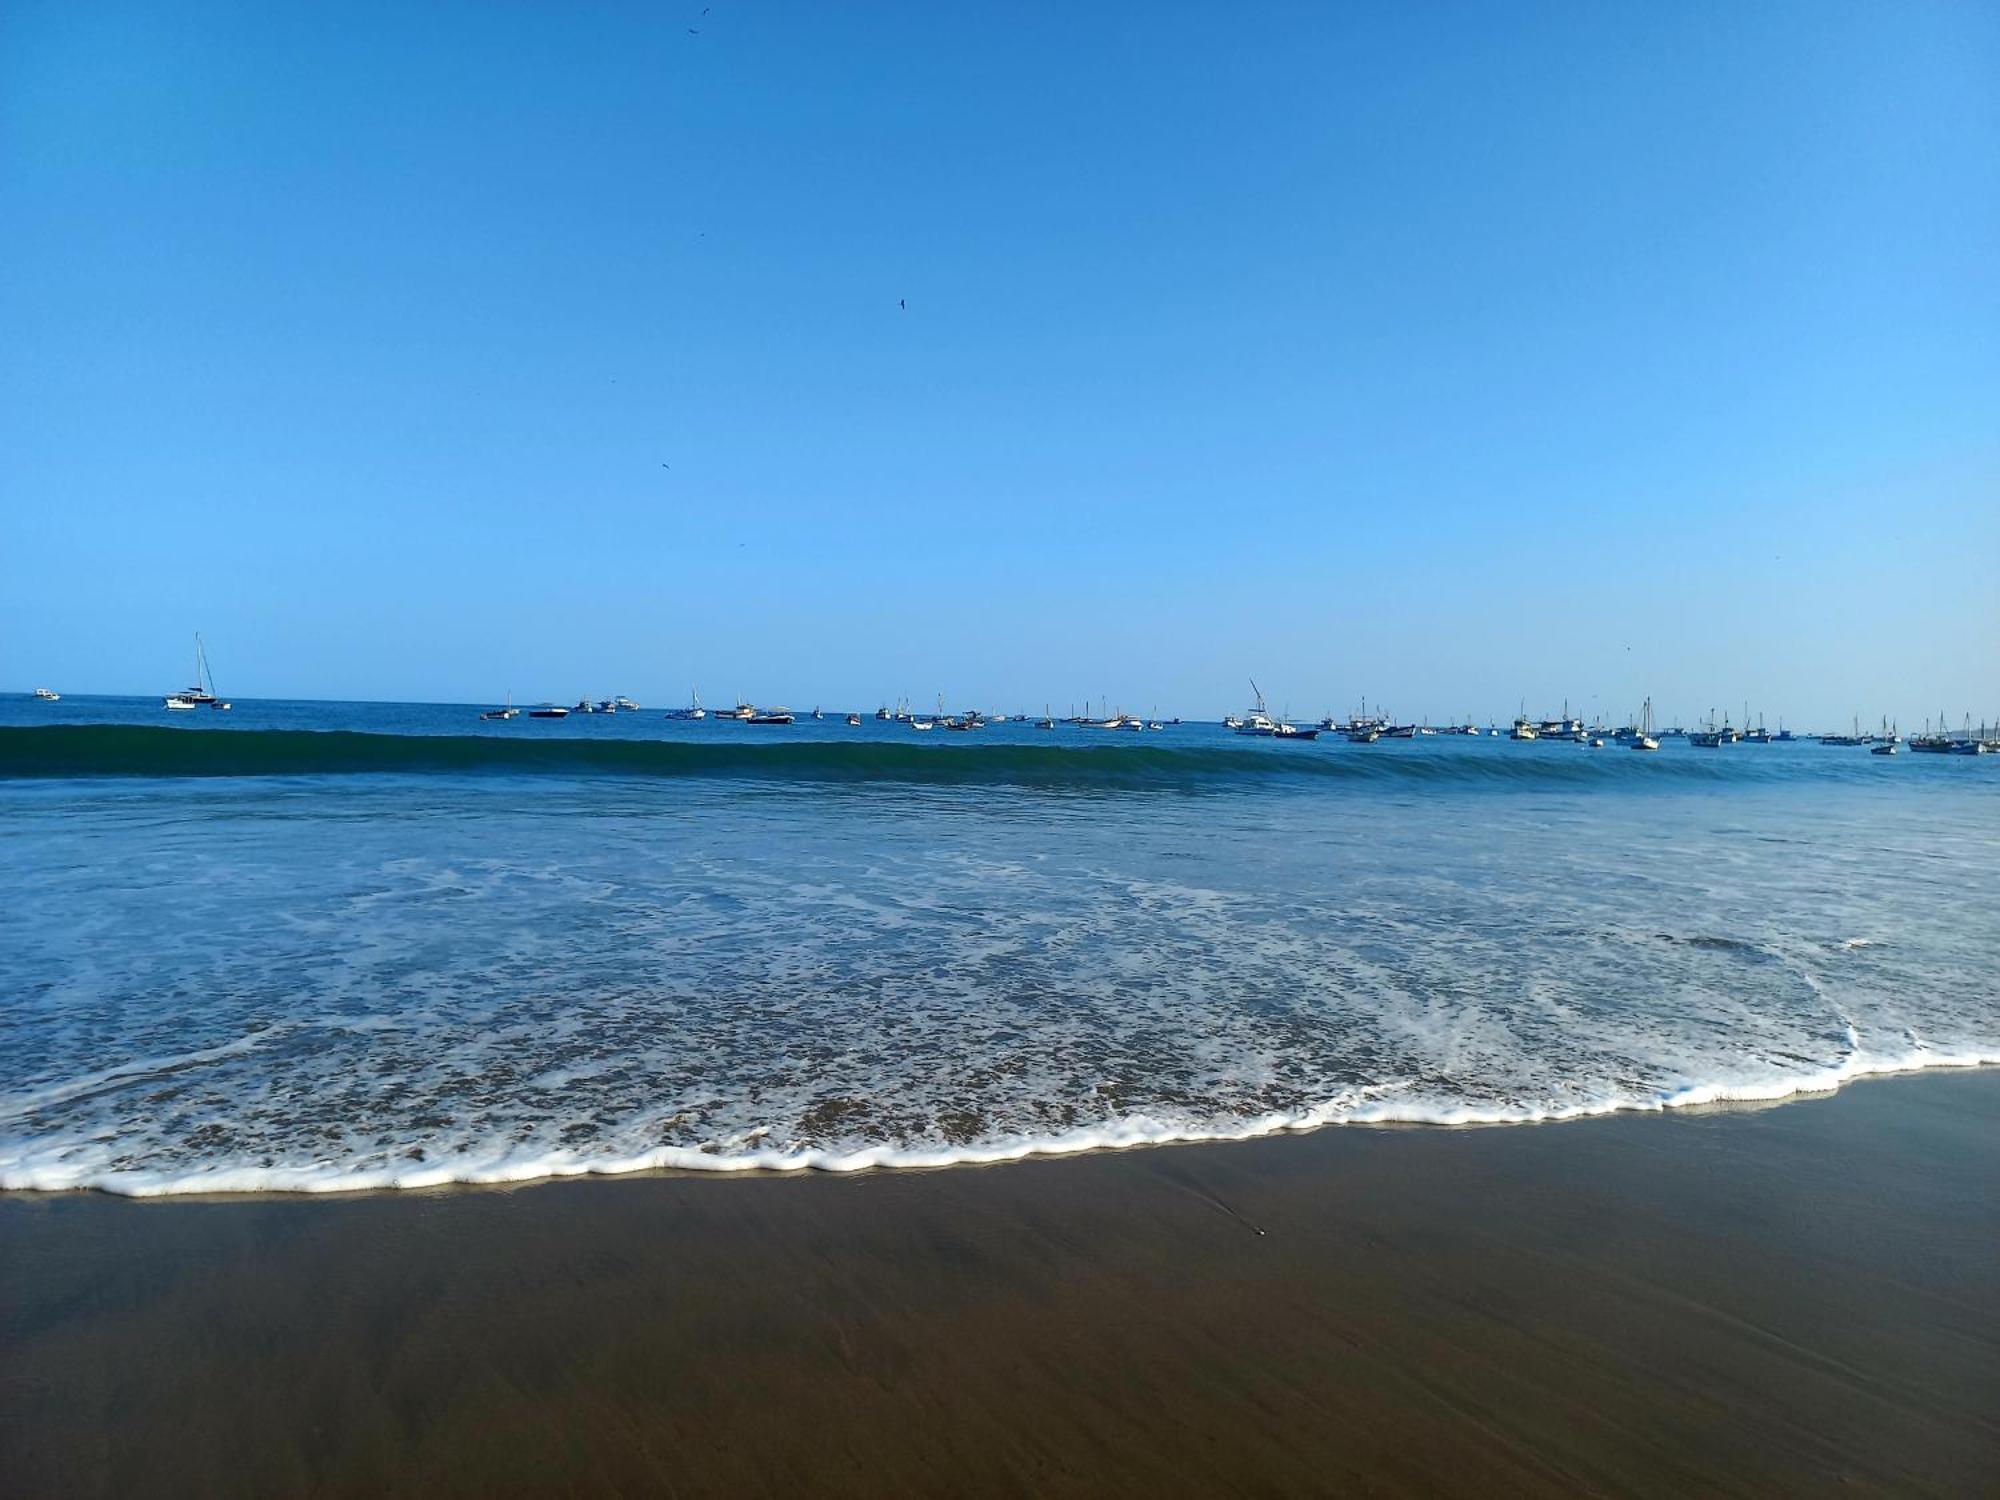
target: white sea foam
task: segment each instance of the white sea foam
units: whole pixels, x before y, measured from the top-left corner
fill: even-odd
[[[1764,855],[1759,831],[1799,829],[1799,804],[1730,803],[1728,841],[1680,804],[1598,807],[1587,794],[1509,802],[1329,800],[1303,793],[1119,802],[980,789],[815,792],[540,786],[518,807],[503,788],[384,785],[322,803],[277,785],[199,789],[203,839],[150,803],[49,802],[11,820],[0,862],[0,941],[13,959],[0,1021],[0,1189],[96,1188],[135,1195],[410,1188],[648,1170],[777,1171],[926,1167],[1355,1125],[1528,1123],[1820,1093],[1875,1073],[2000,1063],[2000,932],[1981,903],[2000,856],[1951,813],[1820,802],[1802,854]],[[81,833],[107,852],[92,865],[63,853]]]

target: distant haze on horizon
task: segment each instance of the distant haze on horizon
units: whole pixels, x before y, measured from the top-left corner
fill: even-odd
[[[1620,721],[1650,694],[1664,723],[1743,708],[1802,728],[2000,711],[2000,7],[1891,4],[1456,7],[653,4],[592,7],[15,4],[0,19],[1,688],[160,694],[186,682],[201,629],[225,695],[483,702],[633,695],[652,708],[702,697],[865,709],[887,700],[1061,712],[1091,696],[1134,711],[1207,717],[1246,704],[1251,676],[1298,718],[1370,704],[1433,721],[1574,711]]]

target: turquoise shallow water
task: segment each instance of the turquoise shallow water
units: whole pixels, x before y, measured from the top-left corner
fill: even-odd
[[[156,700],[0,700],[0,1188],[94,1186],[135,1193],[413,1185],[639,1168],[923,1164],[1371,1120],[1524,1121],[1820,1089],[1869,1071],[2000,1060],[2000,757],[1882,757],[1810,745],[1632,751],[1483,740],[1269,745],[1196,724],[1140,736],[1006,724],[966,736],[806,721],[788,730],[667,722],[658,713],[485,725],[464,707],[241,703],[229,714],[164,715]]]

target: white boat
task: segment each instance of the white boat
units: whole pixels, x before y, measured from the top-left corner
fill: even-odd
[[[1628,744],[1633,750],[1656,751],[1660,748],[1659,741],[1656,736],[1654,713],[1652,702],[1649,696],[1644,702],[1637,732]]]
[[[170,710],[185,710],[203,706],[218,710],[229,710],[232,704],[219,699],[214,691],[212,673],[206,660],[204,643],[198,631],[195,636],[197,670],[194,685],[166,697],[164,706]]]
[[[512,705],[510,692],[505,707],[501,709],[485,711],[480,714],[481,721],[503,721],[515,719],[519,714],[519,710]]]
[[[862,721],[858,713],[850,712],[845,717],[845,722],[848,727],[857,727],[861,725]]]
[[[1255,682],[1251,679],[1255,704],[1241,719],[1235,729],[1235,733],[1258,737],[1310,740],[1316,739],[1319,732],[1318,728],[1302,729],[1280,718],[1276,719],[1269,716],[1265,698]]]
[[[613,703],[619,709],[627,711],[638,711],[640,707],[636,702],[628,697],[620,695],[614,698]]]
[[[33,690],[33,695],[36,699],[50,702],[59,701],[61,694],[41,686]]]
[[[700,702],[698,690],[691,688],[691,702],[686,708],[667,711],[666,717],[675,720],[697,721],[707,718],[707,711]]]
[[[929,731],[934,729],[935,725],[933,721],[918,719],[912,717],[908,722],[911,729],[918,731]]]

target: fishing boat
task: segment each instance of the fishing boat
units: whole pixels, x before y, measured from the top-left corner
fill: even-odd
[[[1509,733],[1509,739],[1516,741],[1535,741],[1541,736],[1536,725],[1523,716],[1517,716]]]
[[[782,707],[755,709],[743,722],[753,725],[791,725],[795,723],[795,717],[789,709]]]
[[[1044,716],[1039,720],[1036,727],[1042,730],[1052,730],[1057,726],[1049,710],[1049,706],[1045,704]]]
[[[212,675],[205,653],[205,648],[201,635],[197,632],[195,636],[196,656],[196,672],[194,685],[166,697],[164,703],[168,710],[189,710],[200,706],[218,710],[229,710],[232,704],[220,699],[214,690]]]
[[[1657,751],[1661,747],[1655,732],[1654,711],[1652,701],[1649,696],[1644,702],[1637,731],[1629,743],[1632,750]]]
[[[848,727],[857,727],[861,725],[862,721],[858,713],[850,712],[845,717],[845,722]]]
[[[511,720],[519,716],[519,710],[512,705],[510,693],[506,705],[500,709],[484,711],[480,715],[481,721],[500,721]]]
[[[716,710],[717,719],[723,719],[747,722],[753,718],[757,711],[751,704],[739,698],[734,709]]]
[[[1251,683],[1256,704],[1241,719],[1234,732],[1246,735],[1291,740],[1314,740],[1320,732],[1318,728],[1301,728],[1280,718],[1274,719],[1269,714],[1264,696],[1252,678]]]
[[[691,687],[690,703],[687,707],[668,711],[666,715],[668,719],[684,721],[695,721],[704,720],[707,716],[707,710],[702,706],[697,689]]]
[[[1382,737],[1382,729],[1374,723],[1352,723],[1342,731],[1346,739],[1352,743],[1374,743]]]
[[[33,690],[33,695],[36,699],[49,702],[59,701],[61,694],[45,687],[39,687]]]
[[[528,716],[532,719],[550,719],[557,720],[566,718],[570,712],[568,708],[558,705],[544,705],[529,711]]]
[[[933,721],[911,717],[908,721],[910,728],[915,731],[932,731],[936,726]]]

